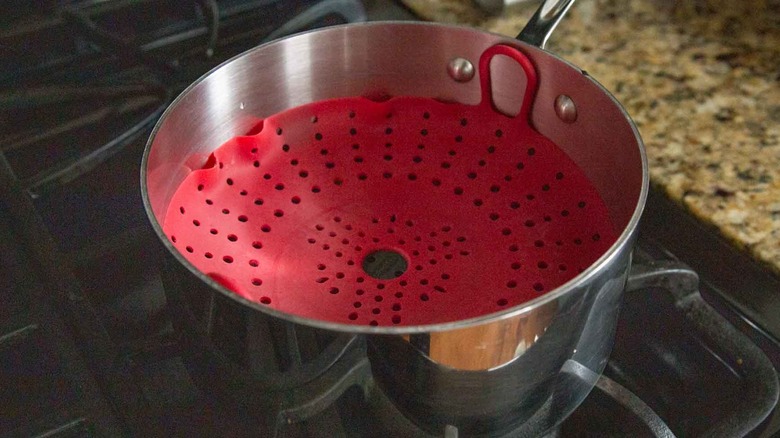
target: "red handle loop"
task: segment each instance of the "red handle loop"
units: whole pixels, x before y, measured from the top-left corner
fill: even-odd
[[[530,59],[522,52],[518,49],[509,45],[497,44],[486,49],[481,56],[479,62],[479,67],[482,95],[482,105],[489,105],[493,110],[498,111],[493,101],[492,92],[490,70],[490,62],[495,55],[504,55],[512,59],[520,65],[523,70],[526,77],[526,88],[520,110],[515,117],[518,117],[530,123],[530,112],[533,101],[535,97],[537,86],[537,73],[535,67]]]

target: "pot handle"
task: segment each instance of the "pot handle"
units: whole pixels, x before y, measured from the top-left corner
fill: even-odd
[[[538,77],[535,66],[529,58],[521,51],[515,47],[503,44],[497,44],[485,50],[480,57],[479,62],[479,68],[480,84],[482,95],[480,105],[489,106],[492,110],[504,114],[501,110],[497,108],[493,100],[490,63],[494,56],[499,55],[503,55],[508,57],[518,63],[522,69],[526,78],[526,87],[519,112],[513,116],[530,124],[530,112],[537,89]]]
[[[557,25],[575,1],[573,0],[545,0],[529,21],[521,32],[517,35],[516,39],[538,47],[544,49],[547,41]]]

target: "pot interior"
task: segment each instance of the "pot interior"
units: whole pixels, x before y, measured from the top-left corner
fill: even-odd
[[[215,149],[231,138],[256,132],[265,118],[295,107],[329,99],[366,96],[378,102],[393,96],[416,96],[477,106],[481,99],[480,80],[458,82],[448,75],[447,66],[453,58],[463,58],[475,64],[487,48],[503,40],[497,36],[466,29],[427,24],[373,23],[333,28],[300,35],[259,47],[224,64],[192,86],[178,98],[160,121],[148,145],[144,170],[145,198],[159,234],[175,192],[184,179],[206,165]],[[643,199],[646,179],[643,151],[633,126],[621,109],[601,87],[580,71],[540,50],[509,40],[530,57],[538,72],[538,90],[530,113],[533,127],[565,152],[592,184],[596,193],[604,202],[605,216],[618,235],[628,228]],[[523,76],[512,76],[498,72],[493,73],[492,98],[506,107],[518,98],[518,85],[526,84]],[[556,98],[567,95],[577,107],[577,119],[570,124],[556,116]],[[405,258],[394,258],[390,249],[389,262],[403,264]],[[230,281],[211,275],[230,289]],[[365,259],[357,259],[370,275]],[[391,272],[377,272],[375,279]]]

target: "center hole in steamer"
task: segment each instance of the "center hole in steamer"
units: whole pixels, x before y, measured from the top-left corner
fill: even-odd
[[[397,251],[393,250],[379,250],[371,253],[365,257],[362,263],[362,267],[366,274],[376,279],[386,280],[396,278],[402,275],[408,268],[408,262],[404,255]]]

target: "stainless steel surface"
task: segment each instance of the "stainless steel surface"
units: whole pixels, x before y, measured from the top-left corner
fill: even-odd
[[[474,65],[466,59],[460,57],[456,57],[447,64],[447,71],[451,78],[458,82],[467,82],[473,78],[475,73]]]
[[[560,21],[574,2],[574,0],[545,0],[532,17],[526,26],[516,38],[520,40],[544,49],[548,39]]]
[[[421,420],[419,413],[409,414],[425,427],[434,427],[440,433],[445,424],[452,424],[465,434],[487,427],[494,432],[530,417],[551,394],[556,394],[556,414],[550,424],[562,420],[587,394],[593,385],[572,382],[561,369],[567,360],[574,360],[599,375],[611,349],[619,304],[628,269],[632,247],[648,189],[647,164],[642,144],[634,125],[617,102],[602,87],[578,69],[538,48],[496,35],[459,27],[413,23],[373,23],[330,28],[283,39],[257,48],[225,63],[187,89],[168,109],[156,127],[145,151],[142,169],[142,196],[154,229],[173,257],[203,282],[208,293],[217,292],[257,311],[259,317],[334,331],[371,334],[372,367],[379,383],[401,407],[422,395],[444,414]],[[196,270],[170,245],[160,226],[172,194],[187,174],[203,165],[209,153],[229,138],[246,133],[263,118],[292,107],[322,99],[360,95],[373,96],[416,95],[469,104],[480,102],[479,81],[464,83],[453,81],[443,66],[456,57],[476,61],[484,50],[499,42],[518,47],[529,56],[539,71],[539,87],[531,115],[533,125],[567,152],[587,174],[609,206],[610,217],[621,236],[601,258],[569,282],[536,299],[508,310],[463,321],[426,326],[380,327],[348,325],[303,318],[244,300]],[[563,123],[556,114],[554,100],[563,93],[578,101],[580,117],[572,123]],[[511,81],[495,81],[494,94],[510,94]],[[509,420],[498,420],[509,411]]]
[[[577,111],[576,106],[574,102],[569,96],[565,95],[559,95],[555,100],[554,104],[556,113],[561,120],[567,123],[573,123],[577,118]]]

